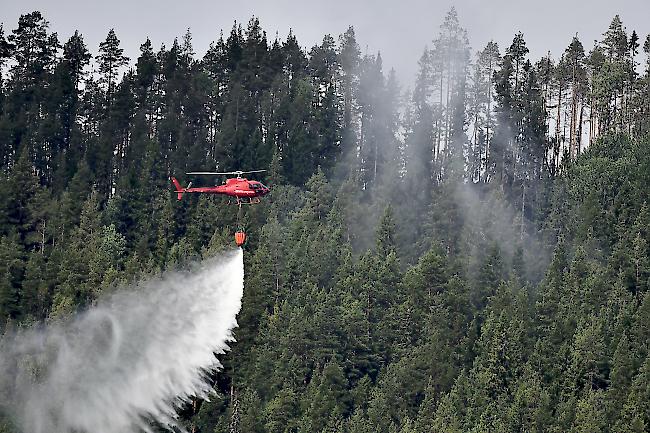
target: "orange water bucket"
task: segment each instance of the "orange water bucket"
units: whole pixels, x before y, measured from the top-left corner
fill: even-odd
[[[235,232],[235,241],[238,247],[239,246],[240,247],[245,243],[246,239],[246,233],[243,231],[239,231]]]

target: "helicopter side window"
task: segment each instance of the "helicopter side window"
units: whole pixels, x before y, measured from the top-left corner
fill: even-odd
[[[252,189],[256,190],[260,188],[260,185],[255,183],[250,183],[249,185]]]

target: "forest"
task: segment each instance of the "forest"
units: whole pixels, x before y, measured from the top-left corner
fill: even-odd
[[[0,26],[0,334],[66,320],[120,286],[232,249],[237,210],[218,197],[193,195],[177,201],[169,177],[200,183],[185,172],[267,169],[258,179],[273,188],[262,204],[245,208],[242,221],[246,229],[244,298],[231,351],[219,357],[225,368],[215,379],[215,399],[189,402],[179,413],[180,423],[193,433],[351,433],[502,432],[640,433],[650,430],[650,40],[627,30],[618,15],[590,47],[575,36],[557,57],[531,58],[522,32],[503,48],[492,42],[474,51],[455,9],[431,33],[432,40],[420,58],[413,88],[402,88],[393,70],[384,71],[380,53],[362,53],[353,28],[306,49],[293,33],[269,39],[257,17],[218,36],[201,59],[194,52],[190,30],[168,46],[156,47],[146,38],[137,59],[128,59],[113,29],[98,47],[88,47],[79,31],[63,41],[40,12],[26,13],[8,27]],[[0,432],[18,433],[12,414],[0,412]]]

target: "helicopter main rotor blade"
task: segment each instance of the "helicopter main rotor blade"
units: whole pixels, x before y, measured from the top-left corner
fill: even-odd
[[[185,174],[190,175],[228,175],[233,174],[235,173],[229,172],[188,172]]]
[[[267,170],[253,170],[251,171],[243,171],[221,172],[188,172],[185,174],[190,175],[239,175],[243,174],[254,173],[264,172]]]

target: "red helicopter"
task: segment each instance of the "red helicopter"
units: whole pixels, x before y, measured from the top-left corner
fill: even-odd
[[[188,193],[198,193],[217,194],[224,195],[235,198],[235,203],[239,206],[246,204],[257,204],[261,202],[260,198],[270,192],[270,188],[258,181],[241,178],[242,174],[263,172],[267,170],[254,170],[252,171],[214,172],[188,172],[187,175],[236,175],[236,178],[228,178],[222,185],[218,185],[207,187],[199,187],[191,188],[192,182],[190,182],[186,188],[182,187],[176,178],[172,177],[171,179],[176,189],[178,200],[182,199],[183,194]]]
[[[235,198],[235,204],[239,206],[239,211],[237,216],[238,226],[240,221],[241,206],[245,204],[257,204],[261,202],[260,198],[270,192],[270,188],[258,181],[245,179],[241,176],[244,174],[263,172],[267,170],[254,170],[252,171],[214,172],[188,172],[187,175],[235,175],[235,178],[227,178],[224,184],[207,187],[199,187],[191,188],[192,182],[190,182],[186,188],[182,187],[176,178],[171,178],[176,190],[178,200],[182,199],[183,194],[188,193],[196,193],[217,194],[224,195]],[[235,243],[240,247],[246,242],[246,235],[241,225],[235,234]],[[232,204],[229,199],[228,204]]]

